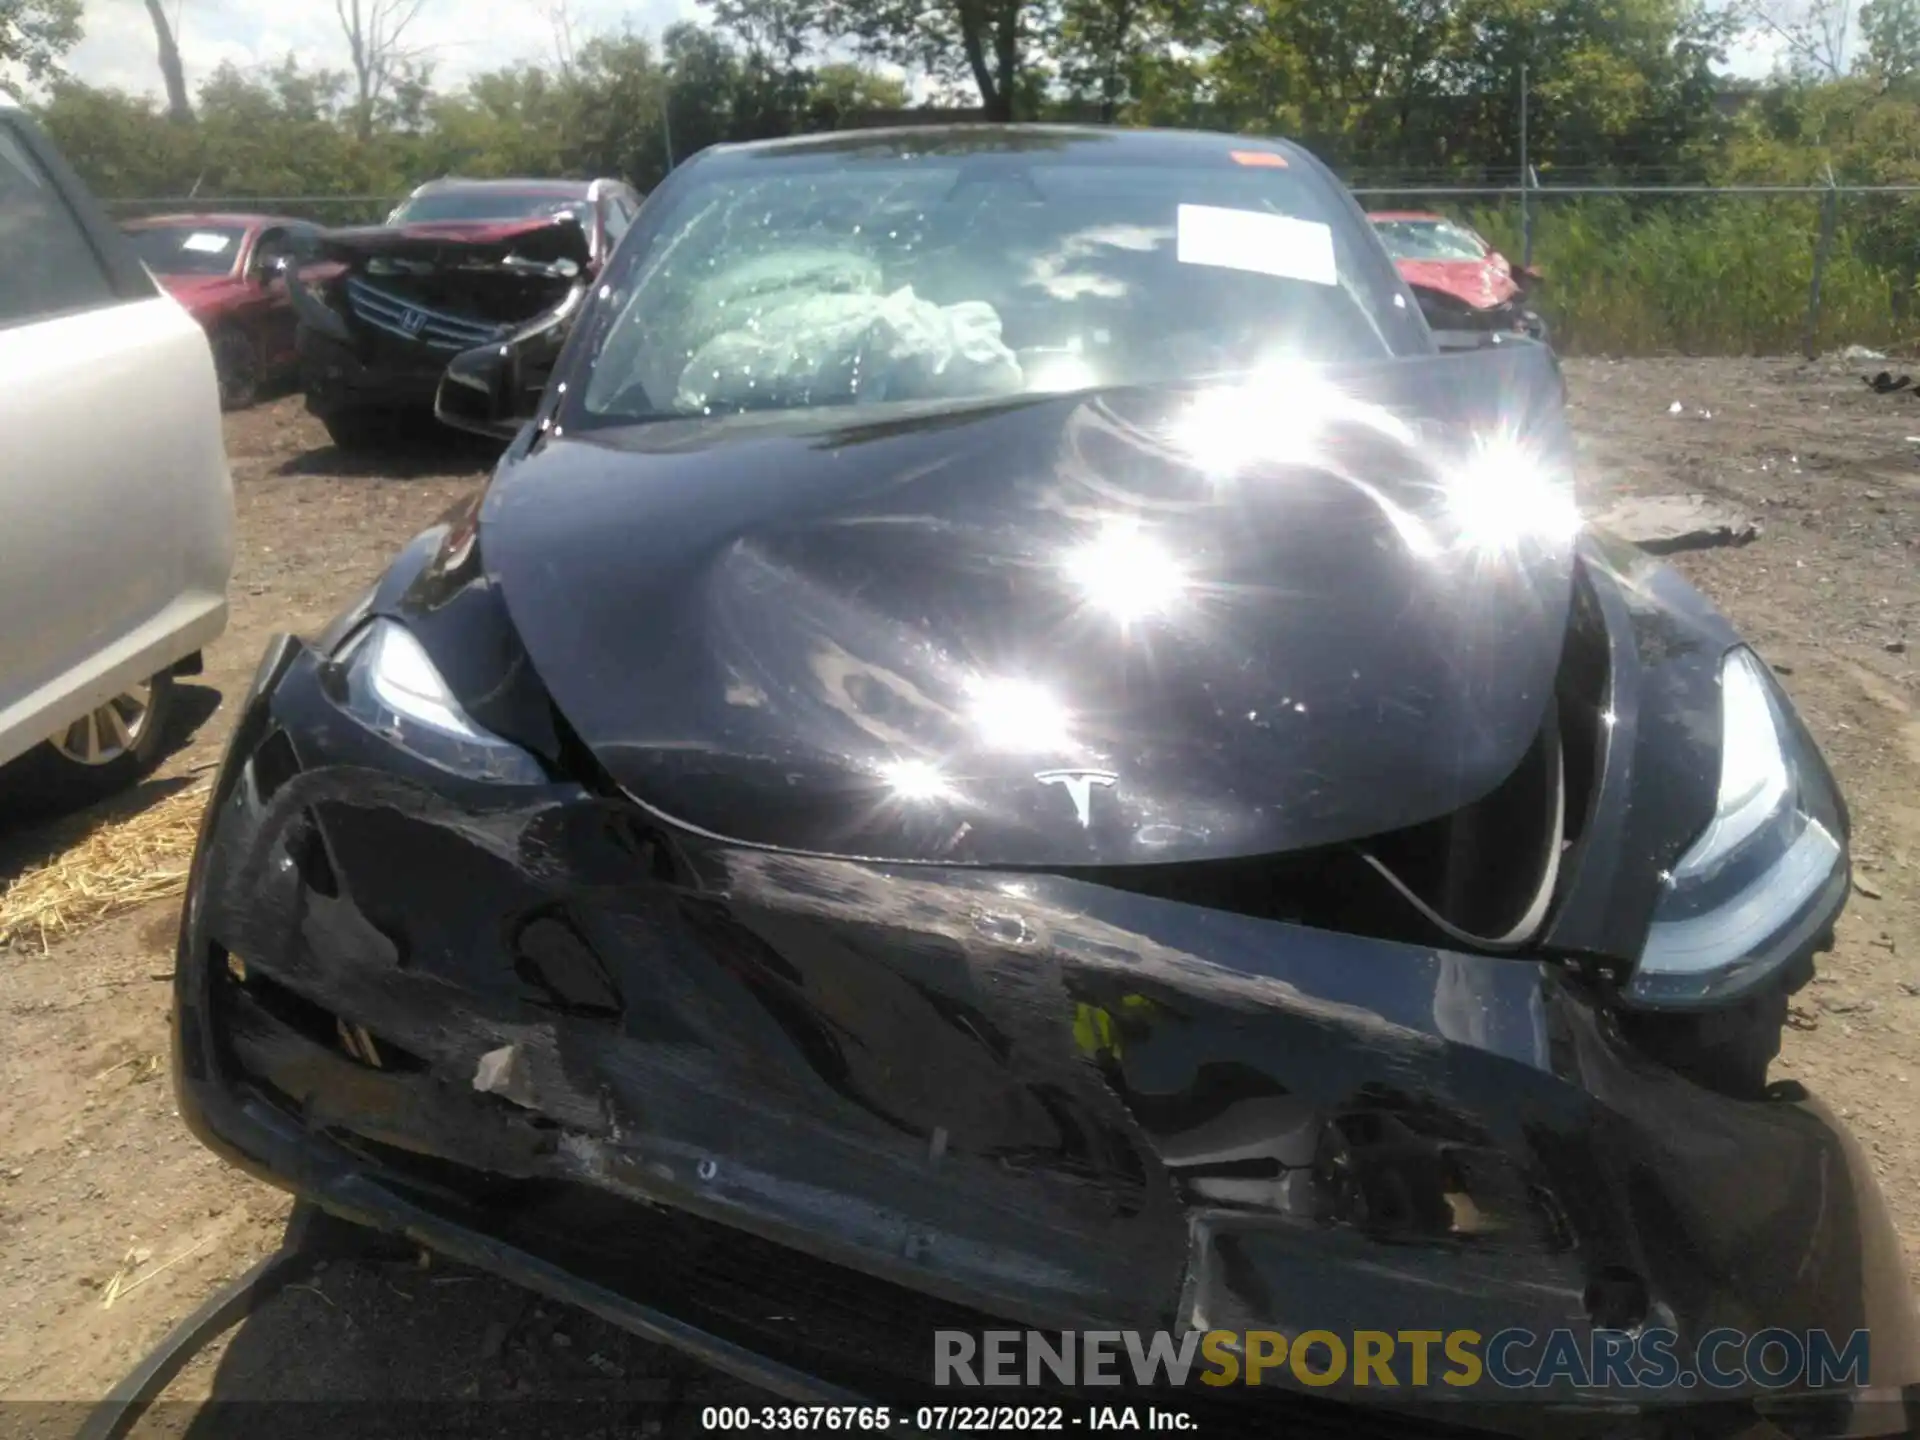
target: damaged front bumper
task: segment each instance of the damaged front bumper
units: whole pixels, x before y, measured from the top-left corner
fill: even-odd
[[[1474,305],[1449,292],[1415,284],[1413,289],[1430,326],[1437,331],[1456,333],[1507,333],[1523,335],[1542,342],[1548,341],[1548,327],[1542,316],[1528,305],[1524,295],[1517,294],[1488,305]]]
[[[447,354],[411,349],[401,354],[379,353],[350,339],[326,335],[304,326],[298,331],[298,351],[302,384],[309,413],[323,417],[356,410],[429,411],[448,358]]]
[[[300,376],[308,410],[322,419],[347,412],[430,413],[449,361],[471,349],[507,345],[516,356],[515,371],[523,392],[516,403],[530,411],[544,386],[585,297],[585,281],[573,285],[559,300],[527,319],[510,323],[482,322],[409,305],[348,275],[324,284],[307,279],[290,290],[299,324],[296,339]]]
[[[200,1139],[239,1165],[353,1220],[410,1236],[799,1399],[925,1395],[936,1330],[1569,1330],[1669,1328],[1685,1347],[1716,1327],[1871,1334],[1873,1404],[1830,1392],[1800,1434],[1900,1434],[1920,1352],[1898,1244],[1859,1149],[1810,1096],[1739,1102],[1696,1087],[1632,1051],[1583,982],[1557,967],[1385,943],[1213,911],[1052,876],[803,859],[665,835],[626,801],[568,782],[511,786],[449,777],[348,716],[314,651],[283,638],[257,674],[209,807],[184,909],[176,976],[175,1068],[181,1112]],[[1502,1433],[1580,1434],[1575,1395],[1536,1389],[1530,1403],[1459,1396],[1447,1414]],[[1326,1408],[1329,1395],[1269,1389],[1225,1406],[1263,1432],[1284,1405]],[[1751,1389],[1715,1397],[1748,1418],[1783,1395]],[[1619,1425],[1616,1394],[1593,1410],[1596,1426]]]

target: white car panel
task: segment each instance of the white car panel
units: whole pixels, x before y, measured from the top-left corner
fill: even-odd
[[[0,433],[10,438],[0,469],[0,740],[0,764],[17,757],[122,691],[192,655],[223,632],[233,552],[233,499],[212,357],[202,328],[171,297],[157,293],[43,315],[0,315]],[[22,151],[13,148],[0,162],[14,164],[15,195],[30,198],[0,218],[11,255],[19,253],[58,195],[42,173],[38,192],[20,190]],[[16,119],[0,108],[0,137]],[[86,244],[75,221],[72,241]]]

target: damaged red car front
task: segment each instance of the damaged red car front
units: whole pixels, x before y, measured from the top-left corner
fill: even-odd
[[[587,289],[639,209],[640,196],[619,180],[590,181],[435,181],[418,189],[380,225],[327,231],[319,241],[321,263],[304,271],[293,289],[302,377],[308,408],[322,420],[336,444],[352,448],[382,439],[397,419],[428,414],[449,359],[472,348],[505,345],[516,351],[518,382],[535,394],[542,388]]]
[[[1508,331],[1546,340],[1546,325],[1539,315],[1527,306],[1528,291],[1542,279],[1536,269],[1514,265],[1473,229],[1435,213],[1414,211],[1374,212],[1368,217],[1422,308],[1431,328],[1442,331]]]

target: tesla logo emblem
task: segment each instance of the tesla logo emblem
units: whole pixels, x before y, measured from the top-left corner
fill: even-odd
[[[403,312],[400,318],[400,326],[403,331],[410,336],[417,336],[423,328],[426,321],[426,315],[419,310],[409,309]]]
[[[1059,769],[1039,772],[1033,778],[1043,784],[1062,786],[1072,800],[1076,814],[1083,828],[1091,828],[1091,796],[1094,787],[1110,788],[1117,782],[1118,776],[1111,772],[1076,769]]]

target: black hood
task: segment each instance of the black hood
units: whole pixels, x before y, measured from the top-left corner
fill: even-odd
[[[1221,858],[1311,847],[1417,824],[1484,796],[1516,769],[1537,737],[1564,646],[1573,562],[1571,451],[1557,366],[1543,347],[1522,345],[1265,380],[1071,395],[868,419],[846,410],[664,422],[549,440],[503,466],[482,509],[482,554],[541,677],[566,720],[628,793],[680,824],[734,840],[796,851],[970,864],[1078,866]]]

